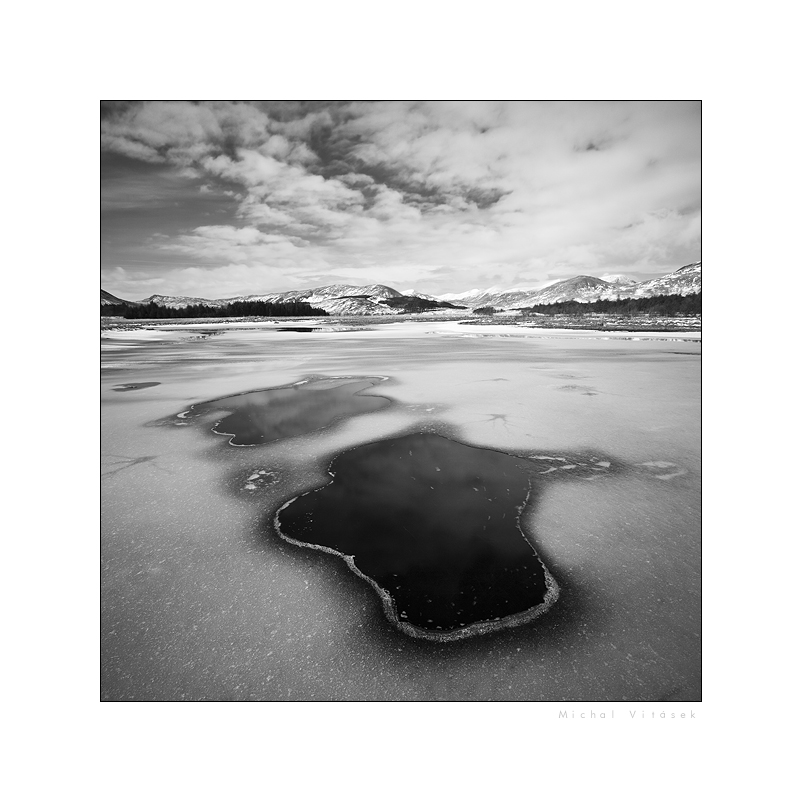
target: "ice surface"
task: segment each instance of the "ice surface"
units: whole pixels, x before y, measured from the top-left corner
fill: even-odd
[[[700,347],[698,334],[684,342],[641,335],[635,340],[577,332],[543,336],[518,327],[396,322],[367,330],[300,333],[216,326],[214,336],[196,340],[188,330],[130,330],[113,337],[122,348],[102,352],[102,601],[103,697],[110,699],[370,699],[694,700],[700,697]],[[328,462],[345,449],[410,430],[448,432],[460,441],[531,458],[536,471],[563,464],[566,455],[588,453],[581,477],[594,481],[556,480],[543,492],[529,529],[538,533],[537,551],[560,586],[560,599],[544,617],[518,628],[455,643],[418,642],[391,628],[373,591],[336,557],[292,546],[264,532],[276,509],[293,496],[323,483]],[[151,423],[213,398],[291,384],[307,377],[387,376],[381,387],[367,390],[394,402],[386,409],[340,422],[333,428],[254,448],[234,448],[202,426],[155,427]],[[112,387],[141,382],[160,382],[142,392],[114,393]],[[566,374],[595,394],[561,391]],[[258,470],[271,474],[255,491],[245,487]]]

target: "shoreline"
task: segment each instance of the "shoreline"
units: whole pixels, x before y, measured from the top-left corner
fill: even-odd
[[[101,337],[106,339],[136,335],[141,332],[238,331],[253,330],[288,337],[298,336],[308,338],[318,335],[374,333],[380,328],[384,331],[395,329],[400,335],[424,333],[417,330],[424,326],[426,334],[449,334],[459,336],[507,336],[530,337],[572,336],[617,339],[654,339],[665,338],[701,341],[701,320],[693,318],[693,323],[669,325],[677,318],[668,319],[663,326],[653,320],[624,324],[617,321],[608,325],[606,320],[596,317],[578,322],[561,320],[542,325],[530,318],[519,319],[509,316],[488,320],[462,317],[426,316],[395,317],[388,320],[386,316],[374,317],[356,317],[298,318],[235,318],[161,319],[129,321],[116,318],[101,318]],[[301,332],[286,331],[289,326],[302,326],[308,330]]]

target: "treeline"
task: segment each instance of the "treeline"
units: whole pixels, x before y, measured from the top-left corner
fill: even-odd
[[[101,316],[123,316],[128,308],[128,305],[122,304],[105,304],[101,303],[100,308],[100,312]]]
[[[399,296],[380,300],[379,303],[394,308],[400,309],[405,313],[416,313],[429,311],[442,308],[453,309],[465,309],[466,307],[457,305],[442,301],[434,301],[414,296]]]
[[[203,305],[191,305],[181,308],[174,308],[152,303],[126,306],[114,305],[101,305],[101,315],[121,315],[127,319],[219,318],[256,316],[277,317],[314,317],[329,316],[325,310],[313,307],[306,302],[294,301],[280,303],[261,301],[238,301],[219,307]]]
[[[627,315],[647,314],[657,316],[673,316],[700,315],[702,311],[702,293],[693,294],[684,296],[675,294],[669,295],[658,295],[650,297],[613,300],[602,300],[586,303],[574,301],[557,302],[532,306],[521,310],[525,313],[537,313],[549,315],[569,315],[595,313],[603,313]]]

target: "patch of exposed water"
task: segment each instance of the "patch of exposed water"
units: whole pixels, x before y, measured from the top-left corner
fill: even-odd
[[[531,526],[544,488],[556,481],[593,480],[619,473],[624,467],[597,453],[552,454],[530,453],[516,455],[462,443],[436,432],[415,431],[358,446],[337,455],[330,464],[328,483],[288,500],[266,526],[291,543],[336,554],[378,593],[388,619],[407,635],[428,640],[451,641],[524,624],[544,614],[558,598],[559,588],[535,550],[538,534]]]
[[[437,640],[451,640],[529,621],[546,611],[558,596],[557,586],[519,527],[519,518],[531,491],[527,460],[502,453],[466,445],[432,433],[417,433],[359,446],[336,457],[330,469],[332,482],[284,504],[274,519],[279,534],[290,542],[338,554],[379,592],[389,619],[407,634]]]
[[[158,422],[164,424],[185,425],[196,419],[226,413],[212,428],[215,433],[229,437],[231,446],[251,446],[273,442],[324,429],[341,419],[376,411],[389,406],[391,402],[384,397],[361,394],[381,382],[382,378],[352,379],[351,378],[306,380],[287,387],[248,392],[194,405],[176,416]]]

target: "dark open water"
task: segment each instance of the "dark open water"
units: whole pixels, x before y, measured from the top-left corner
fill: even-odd
[[[356,567],[392,596],[399,619],[423,630],[452,631],[482,621],[492,621],[528,610],[544,602],[547,590],[544,567],[517,524],[530,489],[526,461],[499,452],[468,446],[435,434],[419,433],[360,446],[337,457],[331,467],[333,482],[321,489],[301,496],[279,511],[278,521],[282,535],[313,546],[322,546],[353,557]]]
[[[182,418],[186,421],[218,411],[229,412],[214,427],[215,433],[231,435],[231,445],[257,445],[306,434],[328,427],[339,419],[382,409],[391,403],[383,397],[360,395],[361,392],[379,383],[379,378],[355,381],[329,379],[298,384],[289,387],[244,393],[194,405]]]

